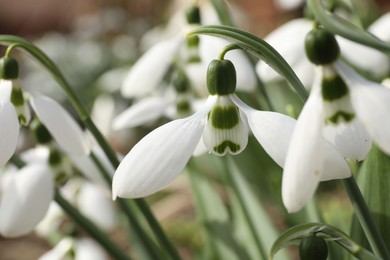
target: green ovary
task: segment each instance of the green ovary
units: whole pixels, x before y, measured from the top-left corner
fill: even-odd
[[[219,129],[231,129],[237,125],[238,125],[239,121],[238,109],[234,106],[220,107],[222,106],[215,106],[212,110],[209,115],[209,118],[211,122],[213,127]]]
[[[233,153],[235,153],[240,150],[240,145],[238,144],[236,144],[228,140],[225,140],[220,144],[217,146],[216,146],[213,148],[215,152],[222,155],[224,154],[226,149],[228,149]]]

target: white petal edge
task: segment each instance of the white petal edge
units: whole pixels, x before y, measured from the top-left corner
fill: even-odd
[[[3,192],[0,205],[0,233],[6,237],[16,237],[24,235],[32,231],[39,222],[43,219],[54,196],[54,185],[49,168],[46,165],[38,164],[26,166],[19,171],[7,176],[7,180],[3,184]]]
[[[90,146],[85,134],[77,123],[61,105],[52,99],[45,96],[35,96],[31,98],[31,104],[40,121],[48,130],[57,143],[67,152],[71,154],[82,155],[87,155],[90,151]]]
[[[164,76],[167,71],[175,53],[179,50],[179,44],[185,39],[180,36],[172,39],[163,41],[156,44],[143,54],[133,66],[126,76],[121,89],[121,92],[124,97],[141,97],[157,88],[161,83]]]
[[[359,120],[363,123],[373,140],[382,150],[388,154],[390,154],[390,120],[387,120],[389,115],[390,107],[390,89],[387,88],[377,83],[366,80],[346,65],[340,61],[335,65],[340,75],[346,82],[351,94],[351,102]]]
[[[117,130],[139,126],[153,121],[157,119],[163,115],[168,104],[167,104],[162,97],[151,97],[142,99],[128,108],[117,116],[114,120],[112,126],[113,130]]]
[[[323,135],[325,139],[335,146],[336,148],[344,158],[355,161],[360,161],[365,159],[367,155],[371,148],[372,143],[371,138],[368,133],[364,126],[357,118],[347,123],[341,122],[336,125],[331,124],[324,127],[323,131]]]
[[[285,163],[287,152],[291,138],[296,122],[296,120],[288,116],[276,112],[260,111],[251,108],[241,101],[236,95],[232,95],[232,100],[247,117],[249,126],[252,132],[264,149],[277,164],[283,168]]]
[[[210,96],[202,110],[187,118],[175,120],[156,129],[150,133],[134,146],[121,162],[114,175],[112,189],[114,201],[117,197],[132,198],[145,197],[162,189],[181,173],[196,147],[201,137],[205,122],[205,117],[216,101],[217,96]]]
[[[323,171],[323,165],[324,161],[322,132],[323,120],[323,109],[319,86],[315,85],[306,103],[303,108],[295,126],[287,154],[282,181],[282,196],[283,202],[288,212],[295,212],[301,209],[314,193],[321,179],[321,175]],[[320,84],[317,82],[314,84]]]
[[[340,179],[347,178],[351,176],[351,172],[347,163],[345,160],[337,150],[335,150],[333,146],[324,140],[323,142],[324,144],[323,149],[324,153],[324,157],[323,172],[321,175],[321,181],[326,181],[336,179]]]
[[[8,102],[3,102],[5,103],[0,103],[0,148],[0,167],[4,166],[4,165],[11,157],[14,153],[16,149],[18,141],[19,133],[19,124],[18,117],[14,108],[12,104]]]

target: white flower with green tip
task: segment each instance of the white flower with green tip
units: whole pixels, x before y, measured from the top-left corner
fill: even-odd
[[[208,76],[208,87],[210,95],[204,106],[194,114],[189,117],[172,121],[154,130],[137,143],[121,162],[114,175],[112,188],[113,192],[113,200],[117,197],[136,198],[147,196],[161,190],[180,174],[192,155],[203,135],[203,142],[209,152],[216,155],[235,154],[239,153],[247,146],[248,132],[248,127],[264,148],[279,165],[283,166],[285,161],[286,153],[295,124],[295,120],[287,116],[273,112],[258,111],[250,107],[243,102],[234,94],[236,77],[233,64],[227,60],[215,60],[209,65]],[[336,157],[336,161],[343,161],[342,156]]]

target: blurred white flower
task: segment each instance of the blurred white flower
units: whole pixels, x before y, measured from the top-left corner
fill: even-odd
[[[46,165],[40,164],[33,164],[23,167],[22,169],[6,174],[1,182],[2,186],[2,192],[0,200],[0,235],[7,237],[17,237],[27,234],[32,231],[35,227],[44,217],[54,196],[54,185],[50,170]]]

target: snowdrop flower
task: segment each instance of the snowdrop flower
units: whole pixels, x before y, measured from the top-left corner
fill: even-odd
[[[278,163],[283,164],[289,136],[296,120],[278,113],[258,111],[251,108],[242,102],[234,93],[236,85],[236,75],[233,63],[228,60],[213,60],[209,66],[207,76],[207,84],[210,95],[202,108],[189,117],[175,120],[156,129],[143,138],[124,158],[115,172],[113,180],[113,200],[117,197],[135,198],[147,196],[162,189],[181,173],[203,135],[203,141],[209,152],[221,156],[228,154],[238,154],[246,147],[248,139],[248,130],[250,129],[261,144]]]
[[[2,192],[0,199],[0,235],[7,237],[17,237],[27,234],[32,231],[35,227],[44,217],[54,196],[54,184],[52,178],[50,169],[46,166],[42,164],[34,164],[23,167],[19,170],[7,173],[3,178],[1,190]]]
[[[313,21],[303,18],[299,18],[290,21],[279,27],[268,35],[264,39],[282,55],[306,87],[310,87],[313,83],[314,67],[305,55],[304,44],[306,35],[313,27]],[[337,40],[340,46],[342,56],[352,64],[358,68],[369,73],[376,78],[380,78],[388,74],[390,69],[390,63],[388,58],[385,54],[373,49],[337,36]],[[256,70],[260,78],[266,82],[279,81],[284,79],[269,67],[264,61],[260,60],[256,66]],[[375,23],[367,29],[379,38],[387,33],[382,33],[384,26],[377,26]]]
[[[306,39],[306,47],[308,58],[317,65],[314,82],[310,96],[303,109],[298,119],[287,154],[284,170],[282,185],[282,195],[285,206],[291,213],[299,210],[311,196],[314,192],[319,182],[323,180],[347,178],[350,174],[347,168],[339,167],[338,171],[323,172],[324,165],[329,165],[324,156],[323,147],[332,145],[344,158],[359,161],[365,158],[371,147],[371,137],[384,152],[390,153],[390,126],[385,119],[390,109],[390,90],[379,84],[366,80],[338,59],[339,49],[337,42],[333,35],[320,28],[315,28]],[[330,143],[323,143],[324,138]]]
[[[23,94],[18,76],[18,63],[12,58],[2,58],[0,62],[2,71],[0,79],[0,122],[1,126],[0,133],[0,142],[2,146],[0,154],[0,166],[4,165],[9,159],[15,151],[19,134],[20,124],[25,125],[29,125],[31,116]],[[34,95],[29,98],[31,106],[39,119],[45,126],[56,141],[63,149],[69,153],[80,154],[89,154],[89,147],[82,130],[70,115],[56,101],[44,96]]]
[[[196,100],[201,99],[207,95],[205,74],[209,63],[219,52],[221,48],[229,44],[227,41],[207,36],[194,36],[186,39],[184,34],[180,32],[180,35],[167,40],[162,41],[156,44],[145,53],[133,66],[124,81],[122,88],[122,95],[129,98],[136,98],[135,103],[126,110],[119,114],[113,123],[113,128],[117,130],[125,128],[139,126],[153,121],[163,116],[167,116],[174,119],[183,116],[179,109],[177,113],[172,113],[172,111],[177,111],[176,107],[186,102],[190,108],[196,105]],[[226,56],[237,66],[237,75],[239,84],[237,88],[243,90],[254,90],[256,85],[256,78],[255,73],[248,58],[244,55],[242,51],[237,50],[230,53]],[[174,70],[173,77],[177,74],[186,78],[188,87],[185,91],[179,91],[175,85],[173,92],[170,84],[163,91],[163,80],[172,66]],[[188,22],[192,27],[200,25],[200,18],[199,9],[195,8],[191,10],[188,20]]]
[[[305,0],[275,0],[277,6],[283,10],[285,10],[287,11],[295,9],[301,6],[305,3]]]

